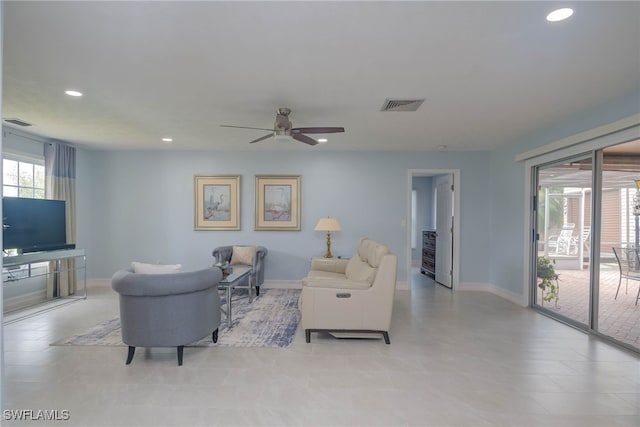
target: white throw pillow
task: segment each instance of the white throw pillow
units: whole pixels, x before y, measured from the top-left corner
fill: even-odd
[[[165,265],[152,264],[137,262],[132,262],[132,268],[134,273],[149,274],[171,274],[180,272],[182,267],[181,264]]]
[[[230,263],[231,265],[242,264],[249,265],[253,265],[253,259],[255,255],[258,248],[257,246],[233,246],[232,255]]]

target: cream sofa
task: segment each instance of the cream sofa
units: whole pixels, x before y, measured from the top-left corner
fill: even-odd
[[[311,332],[328,331],[340,336],[355,336],[362,333],[381,333],[386,343],[390,344],[388,331],[390,327],[394,295],[396,286],[397,258],[385,245],[363,237],[357,245],[356,252],[351,259],[313,258],[309,273],[304,279],[299,305],[301,313],[301,325],[305,331],[306,343],[310,342]]]

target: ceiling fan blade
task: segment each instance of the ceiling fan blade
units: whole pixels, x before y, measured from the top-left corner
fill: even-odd
[[[296,140],[313,146],[318,144],[318,142],[312,138],[302,134],[298,133],[292,133],[291,137]]]
[[[255,143],[269,138],[273,137],[273,133],[271,133],[269,134],[254,140],[253,140],[248,143]]]
[[[220,127],[236,128],[247,129],[254,129],[259,130],[274,131],[274,129],[263,128],[251,127],[240,126],[224,125],[220,125]]]
[[[345,132],[345,129],[342,127],[308,127],[304,128],[295,128],[290,131],[293,133],[317,134],[332,133],[336,133]]]

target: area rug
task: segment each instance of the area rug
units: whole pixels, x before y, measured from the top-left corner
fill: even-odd
[[[301,290],[283,289],[262,289],[261,294],[250,303],[247,298],[241,298],[241,293],[232,296],[232,324],[230,328],[226,325],[226,315],[222,312],[222,322],[219,329],[218,343],[213,343],[210,335],[194,343],[187,345],[191,347],[274,347],[282,348],[287,347],[292,343],[300,318],[298,307],[298,301]],[[120,318],[114,318],[101,323],[82,333],[54,342],[51,346],[125,346],[121,339]]]

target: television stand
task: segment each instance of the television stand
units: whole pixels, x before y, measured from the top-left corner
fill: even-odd
[[[27,274],[23,277],[12,280],[17,281],[40,276],[59,275],[65,272],[83,270],[83,287],[82,292],[61,298],[59,289],[54,288],[53,293],[53,299],[70,299],[69,300],[87,299],[87,284],[86,257],[84,249],[57,250],[38,252],[33,252],[12,256],[8,256],[3,258],[2,266],[4,271],[16,269],[24,265],[28,265]],[[32,269],[30,265],[45,262],[54,262],[54,269],[41,273],[32,274]],[[61,265],[61,261],[68,259],[82,259],[81,263],[77,262],[74,268],[67,270],[62,269]],[[37,310],[26,315],[12,320],[13,321],[50,309],[45,307],[41,310]],[[12,312],[33,306],[32,304],[12,310]],[[53,286],[57,287],[58,282],[56,279]]]

